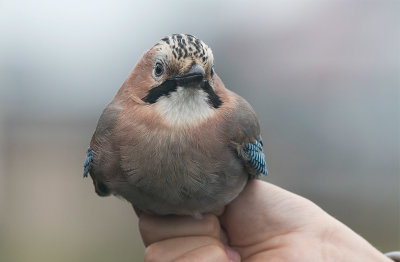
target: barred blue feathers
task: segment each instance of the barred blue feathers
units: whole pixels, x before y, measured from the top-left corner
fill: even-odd
[[[263,150],[262,144],[258,141],[256,140],[253,142],[247,143],[244,147],[244,152],[247,154],[249,163],[251,164],[251,166],[257,170],[257,172],[267,175],[268,175],[268,171],[266,166],[265,157]]]
[[[93,157],[93,151],[91,147],[89,145],[87,152],[87,156],[85,160],[84,165],[83,177],[87,177],[89,172],[90,172],[92,159]]]

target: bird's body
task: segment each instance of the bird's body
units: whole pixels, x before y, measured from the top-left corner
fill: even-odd
[[[95,185],[96,191],[99,195],[117,194],[131,202],[134,207],[145,212],[163,215],[171,214],[200,216],[206,212],[220,213],[225,205],[235,198],[247,183],[249,177],[257,177],[259,173],[266,173],[259,125],[255,114],[251,107],[244,99],[225,88],[221,80],[213,71],[213,58],[211,50],[202,42],[190,35],[171,35],[161,40],[144,55],[109,105],[104,110],[90,144],[85,165],[85,175],[89,171]]]

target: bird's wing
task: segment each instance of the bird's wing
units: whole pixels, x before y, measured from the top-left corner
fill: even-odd
[[[113,143],[113,132],[116,122],[117,116],[121,110],[119,107],[112,103],[111,102],[104,110],[100,118],[87,151],[87,155],[84,164],[83,176],[86,177],[90,174],[93,180],[97,194],[104,196],[109,195],[109,190],[107,187],[106,183],[109,179],[110,174],[114,175],[117,171],[117,167],[119,166],[119,159],[118,150],[115,149],[115,143]]]
[[[232,114],[231,121],[233,121],[230,125],[236,127],[232,129],[231,140],[239,156],[244,162],[247,169],[251,177],[257,177],[262,174],[267,175],[268,173],[267,166],[263,149],[263,144],[261,136],[259,123],[255,113],[251,106],[242,98],[238,96],[238,102],[236,107]]]
[[[88,145],[87,155],[85,160],[84,163],[83,177],[87,177],[89,172],[90,172],[91,168],[92,161],[93,157],[93,151],[91,147],[89,146]]]
[[[267,164],[266,166],[265,156],[263,150],[263,145],[261,140],[259,141],[254,139],[253,141],[248,143],[244,145],[243,150],[244,155],[244,159],[250,163],[250,164],[258,173],[268,175]]]

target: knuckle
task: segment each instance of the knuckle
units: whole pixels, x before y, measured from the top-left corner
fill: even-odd
[[[144,215],[140,217],[138,222],[138,226],[140,234],[145,245],[146,246],[152,243],[152,239],[154,239],[154,234],[157,232],[154,232],[154,225],[152,225],[151,217],[145,216]]]
[[[219,238],[220,234],[220,225],[219,221],[217,217],[213,215],[206,215],[204,218],[204,222],[203,226],[204,234],[212,236]]]
[[[157,244],[157,243],[149,245],[145,250],[144,255],[144,261],[147,262],[161,262],[163,258],[163,254],[164,256],[162,249],[161,250]]]
[[[149,233],[147,228],[143,224],[146,222],[141,222],[141,220],[139,220],[139,231],[143,241],[146,246],[149,241],[149,239],[148,238],[150,234]]]

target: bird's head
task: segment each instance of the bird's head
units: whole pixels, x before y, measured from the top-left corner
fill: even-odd
[[[206,119],[214,113],[212,112],[221,106],[222,102],[216,91],[215,84],[214,57],[211,49],[203,42],[194,36],[187,34],[174,34],[164,37],[159,41],[148,51],[144,55],[130,75],[127,80],[130,92],[134,93],[136,100],[140,100],[141,104],[152,108],[167,122],[174,125],[182,125],[198,123]]]

